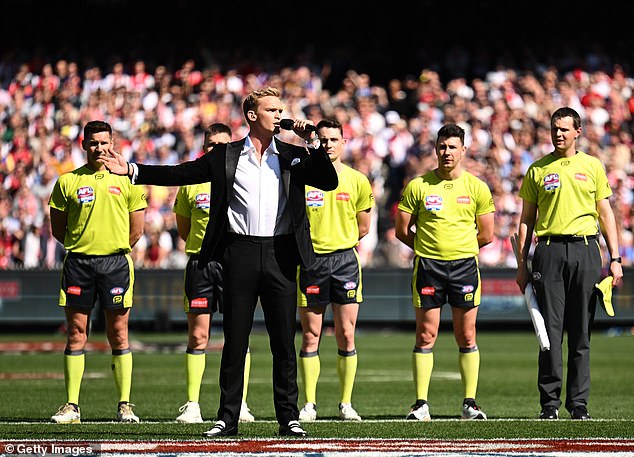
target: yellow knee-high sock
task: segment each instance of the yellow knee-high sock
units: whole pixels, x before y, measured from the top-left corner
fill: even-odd
[[[415,347],[413,351],[412,361],[413,369],[413,374],[417,400],[428,400],[428,393],[434,362],[434,358],[432,349],[424,349]]]
[[[188,401],[195,402],[199,402],[200,390],[204,373],[206,366],[206,354],[204,350],[196,350],[187,348],[186,353],[186,377]]]
[[[73,351],[66,349],[64,353],[64,367],[65,383],[68,403],[79,404],[79,398],[81,383],[85,367],[85,354],[83,350]]]
[[[300,359],[300,370],[304,387],[305,399],[305,403],[311,403],[316,404],[316,389],[318,380],[320,373],[320,360],[318,351],[312,352],[308,352],[300,351],[299,361]]]
[[[339,349],[338,351],[337,364],[337,372],[339,379],[341,394],[341,403],[351,403],[352,392],[356,375],[358,358],[356,348],[350,351],[346,351]]]
[[[245,404],[247,399],[248,386],[250,375],[251,360],[250,349],[247,349],[246,357],[245,358],[244,374],[243,393],[242,400]]]
[[[479,351],[477,346],[470,348],[459,348],[459,367],[464,389],[464,398],[471,398],[475,399],[476,397],[479,373],[480,357]]]
[[[129,348],[125,349],[112,351],[112,368],[115,382],[119,395],[119,402],[129,402],[131,388],[133,361],[132,354]]]

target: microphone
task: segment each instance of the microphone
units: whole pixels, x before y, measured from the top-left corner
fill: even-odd
[[[280,122],[280,128],[287,130],[293,130],[294,121],[291,119],[282,119]],[[317,130],[316,126],[312,125],[313,124],[309,124],[305,126],[305,130],[309,131],[316,132]]]

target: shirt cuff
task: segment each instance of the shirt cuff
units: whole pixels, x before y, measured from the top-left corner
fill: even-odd
[[[131,162],[130,164],[132,168],[133,172],[131,177],[130,178],[132,184],[136,184],[136,179],[137,181],[139,171],[138,167],[136,163]]]

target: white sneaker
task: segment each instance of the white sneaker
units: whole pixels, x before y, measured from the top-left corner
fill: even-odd
[[[412,406],[410,411],[407,415],[405,419],[410,420],[427,421],[431,421],[431,417],[429,411],[429,406],[427,402],[421,403],[418,402]]]
[[[79,407],[71,403],[67,403],[61,406],[60,406],[56,414],[51,417],[51,420],[56,423],[65,424],[73,424],[81,422],[80,417],[80,411]]]
[[[253,422],[255,421],[255,417],[251,414],[246,402],[243,401],[241,406],[239,418],[239,422]]]
[[[184,423],[202,423],[203,419],[201,415],[200,407],[198,402],[189,401],[179,408],[180,415],[176,419],[177,422]]]
[[[299,420],[303,422],[311,422],[317,420],[316,405],[313,403],[306,403],[303,408],[299,412]]]
[[[361,421],[362,419],[350,403],[339,403],[339,416],[342,420],[351,421]]]
[[[463,405],[461,418],[468,420],[487,420],[487,416],[476,403],[474,399],[465,399]]]
[[[132,406],[136,406],[128,402],[119,402],[118,409],[117,418],[120,422],[129,423],[139,423],[139,418],[133,413]]]

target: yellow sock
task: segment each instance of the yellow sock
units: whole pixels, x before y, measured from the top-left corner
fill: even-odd
[[[316,404],[316,389],[318,380],[320,373],[320,359],[317,351],[308,353],[300,351],[299,361],[300,359],[300,370],[304,387],[305,397],[305,402]]]
[[[119,402],[129,402],[130,397],[133,363],[132,354],[129,348],[128,349],[118,350],[112,350],[112,368],[115,382],[119,395]]]
[[[354,384],[357,368],[357,361],[358,361],[356,349],[349,351],[344,351],[340,349],[338,350],[337,365],[337,372],[339,379],[341,394],[341,403],[351,403],[352,392]]]
[[[199,402],[200,388],[201,388],[202,380],[206,366],[206,355],[204,350],[194,350],[187,348],[186,353],[186,377],[188,401],[195,402]]]
[[[85,354],[83,350],[79,351],[70,351],[67,349],[64,354],[64,365],[65,383],[67,395],[67,402],[70,403],[79,404],[79,398],[81,383],[85,367]]]
[[[470,348],[460,348],[459,357],[459,367],[464,389],[464,398],[471,398],[475,399],[476,397],[479,373],[480,357],[478,347],[476,346]]]
[[[243,392],[242,401],[246,403],[250,373],[251,361],[250,349],[247,349],[246,358],[245,357],[244,375],[244,379]]]
[[[424,349],[415,347],[413,353],[412,360],[413,370],[413,374],[417,400],[428,400],[428,393],[434,362],[434,358],[432,349]]]

